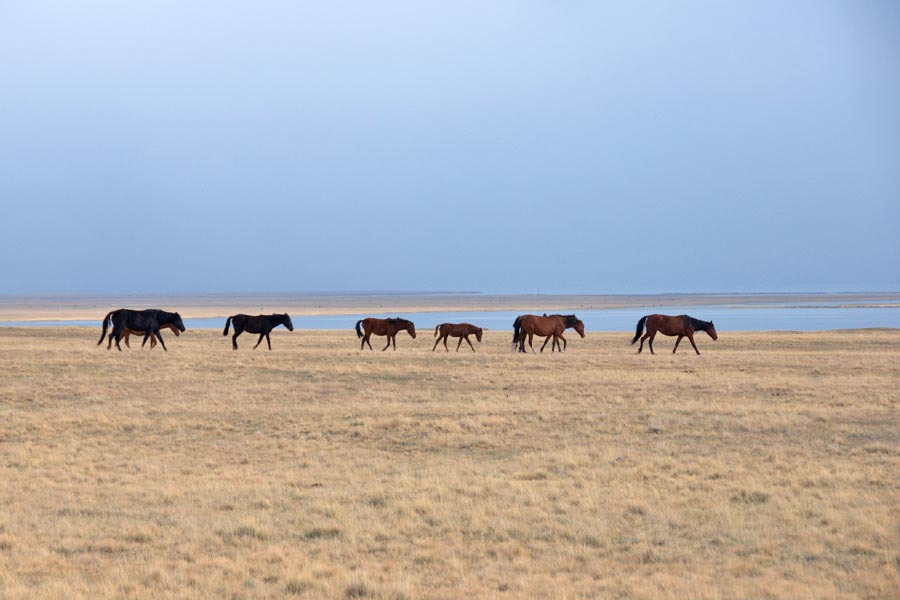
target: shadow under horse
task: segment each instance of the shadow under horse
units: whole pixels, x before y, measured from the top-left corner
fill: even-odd
[[[230,325],[234,323],[234,333],[232,337],[233,350],[238,350],[238,346],[236,340],[238,336],[245,331],[250,333],[259,334],[259,338],[253,349],[257,348],[264,338],[267,341],[268,349],[272,350],[269,334],[276,326],[283,325],[290,331],[294,330],[291,320],[288,314],[282,314],[262,315],[252,316],[244,314],[239,314],[228,317],[223,333],[223,337],[228,335]]]

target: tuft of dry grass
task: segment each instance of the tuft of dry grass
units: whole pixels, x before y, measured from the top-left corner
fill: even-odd
[[[696,598],[745,597],[900,597],[900,332],[891,330],[817,333],[721,333],[719,343],[699,335],[700,356],[670,353],[672,339],[656,339],[657,356],[635,355],[628,333],[589,333],[586,339],[571,339],[567,354],[511,354],[508,332],[487,332],[477,353],[432,353],[429,338],[398,337],[398,352],[360,352],[354,332],[273,331],[273,350],[234,351],[218,331],[189,331],[170,342],[170,350],[107,351],[96,346],[96,329],[1,329],[0,339],[0,596],[7,598],[184,597],[325,597],[336,598],[577,597]]]

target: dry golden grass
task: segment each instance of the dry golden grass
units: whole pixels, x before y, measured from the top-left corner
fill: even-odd
[[[721,333],[719,343],[698,335],[699,358],[687,346],[673,357],[671,338],[657,339],[657,356],[635,355],[628,333],[571,336],[567,355],[516,355],[508,352],[508,332],[488,332],[477,354],[432,352],[430,332],[398,337],[398,352],[360,353],[354,332],[275,331],[272,352],[251,349],[253,336],[244,335],[239,353],[216,331],[189,331],[178,339],[167,335],[170,350],[107,351],[94,345],[100,329],[0,329],[0,596],[5,598],[154,597],[469,597],[804,598],[900,596],[900,332],[804,333]]]

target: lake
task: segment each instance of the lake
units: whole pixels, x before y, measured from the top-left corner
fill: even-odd
[[[809,303],[763,303],[733,306],[716,305],[678,306],[660,306],[616,309],[569,310],[561,312],[575,312],[584,321],[587,331],[614,331],[633,332],[637,322],[644,315],[658,313],[675,315],[688,314],[700,319],[714,321],[718,331],[760,331],[777,330],[809,331],[881,327],[900,328],[900,307],[885,307],[857,301],[850,307],[835,302]],[[414,312],[383,314],[378,313],[316,316],[293,316],[292,320],[296,329],[352,329],[357,321],[365,315],[382,318],[400,316],[413,320],[420,331],[426,331],[443,322],[469,322],[490,330],[507,330],[518,315],[528,311],[467,311],[463,312]],[[3,322],[0,326],[87,326],[101,328],[100,319],[92,321],[49,321]],[[186,328],[224,328],[225,318],[184,319]]]

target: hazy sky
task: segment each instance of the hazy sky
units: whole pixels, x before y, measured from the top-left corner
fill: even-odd
[[[379,290],[476,290],[488,292],[599,293],[721,291],[899,290],[900,272],[900,1],[719,2],[426,2],[175,2],[0,0],[0,293],[156,293]]]

